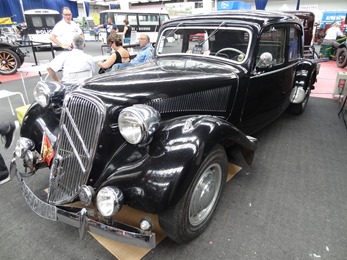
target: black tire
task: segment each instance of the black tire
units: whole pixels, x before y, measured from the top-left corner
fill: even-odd
[[[0,74],[5,75],[10,75],[16,73],[18,68],[21,66],[21,62],[19,56],[13,51],[9,49],[1,49],[0,52]]]
[[[227,156],[223,146],[217,145],[208,155],[200,167],[193,181],[185,194],[177,204],[175,207],[163,213],[159,214],[159,221],[160,225],[166,232],[169,238],[178,243],[184,243],[189,241],[200,235],[206,228],[209,222],[217,204],[226,182],[227,170]],[[205,191],[210,191],[210,194]]]
[[[347,48],[345,47],[341,48],[338,48],[337,50],[336,57],[336,61],[337,65],[339,68],[343,68],[347,66]]]
[[[311,90],[313,87],[314,82],[313,81],[313,73],[310,78],[306,92],[306,94],[304,99],[301,103],[293,104],[295,103],[290,104],[289,109],[290,113],[298,115],[302,114],[306,108],[311,92]]]

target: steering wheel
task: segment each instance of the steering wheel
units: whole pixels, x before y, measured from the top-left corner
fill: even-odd
[[[219,55],[220,53],[226,51],[230,51],[237,52],[239,54],[243,54],[245,57],[245,53],[243,53],[243,52],[239,50],[234,48],[228,47],[229,48],[225,48],[221,49],[215,53],[215,56]]]

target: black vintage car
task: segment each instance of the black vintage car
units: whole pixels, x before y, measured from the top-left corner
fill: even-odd
[[[303,27],[299,19],[289,14],[254,11],[231,11],[189,16],[168,21],[161,27],[153,60],[145,64],[93,77],[80,84],[70,87],[51,82],[38,82],[34,92],[36,100],[26,113],[11,165],[11,173],[17,175],[24,197],[33,211],[45,218],[64,222],[78,228],[82,236],[88,230],[116,240],[144,247],[155,247],[155,234],[151,232],[152,222],[146,213],[158,214],[160,226],[172,240],[186,243],[202,233],[210,220],[223,189],[226,179],[230,150],[240,146],[246,162],[251,163],[258,143],[251,135],[271,122],[288,109],[295,114],[303,113],[318,72],[316,64],[303,58]],[[28,186],[26,177],[38,174],[37,170],[48,167],[50,171],[47,201],[40,200]],[[145,212],[138,227],[131,227],[115,221],[113,217],[120,211],[124,204]],[[64,205],[80,199],[83,208]],[[193,40],[195,34],[202,37]]]

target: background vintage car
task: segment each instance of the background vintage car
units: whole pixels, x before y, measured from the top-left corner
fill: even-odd
[[[18,68],[22,65],[24,61],[25,55],[16,43],[10,42],[5,38],[4,37],[0,37],[0,74],[6,75],[10,75],[16,73]]]
[[[232,159],[230,151],[239,146],[247,162],[251,164],[258,141],[250,135],[267,125],[288,109],[298,115],[304,111],[317,74],[317,66],[313,61],[303,59],[303,29],[299,19],[288,14],[253,11],[249,12],[218,12],[205,15],[196,15],[170,20],[161,27],[153,61],[119,71],[97,76],[73,86],[65,86],[55,82],[39,82],[35,89],[36,101],[27,112],[21,130],[21,136],[15,150],[16,160],[12,160],[11,169],[12,174],[17,174],[23,194],[31,208],[42,217],[53,220],[58,220],[79,228],[81,236],[88,230],[124,242],[147,247],[155,247],[155,234],[151,233],[152,221],[146,214],[137,228],[119,224],[112,219],[125,204],[145,212],[158,214],[160,224],[170,238],[178,242],[187,242],[202,233],[208,224],[222,192],[226,179],[228,164]],[[47,202],[35,196],[23,178],[35,175],[36,171],[47,166],[51,169]],[[78,199],[84,204],[84,209],[63,206]],[[189,40],[196,34],[204,35],[198,42]],[[97,207],[87,208],[92,202]],[[175,40],[167,41],[168,36]]]

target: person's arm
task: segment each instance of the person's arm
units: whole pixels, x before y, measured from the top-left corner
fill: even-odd
[[[102,68],[107,69],[109,68],[115,63],[116,59],[116,53],[112,53],[107,59],[106,61],[102,62],[98,62],[98,65]]]
[[[54,36],[53,32],[49,37],[50,40],[58,46],[64,49],[66,49],[71,50],[72,48],[72,46],[70,45],[64,44],[59,41],[56,36],[55,34]]]
[[[117,26],[117,24],[116,26],[114,23],[113,28],[118,34],[119,30]]]
[[[55,81],[59,81],[58,82],[60,81],[55,71],[49,67],[47,67],[48,74],[49,74],[51,78]]]

